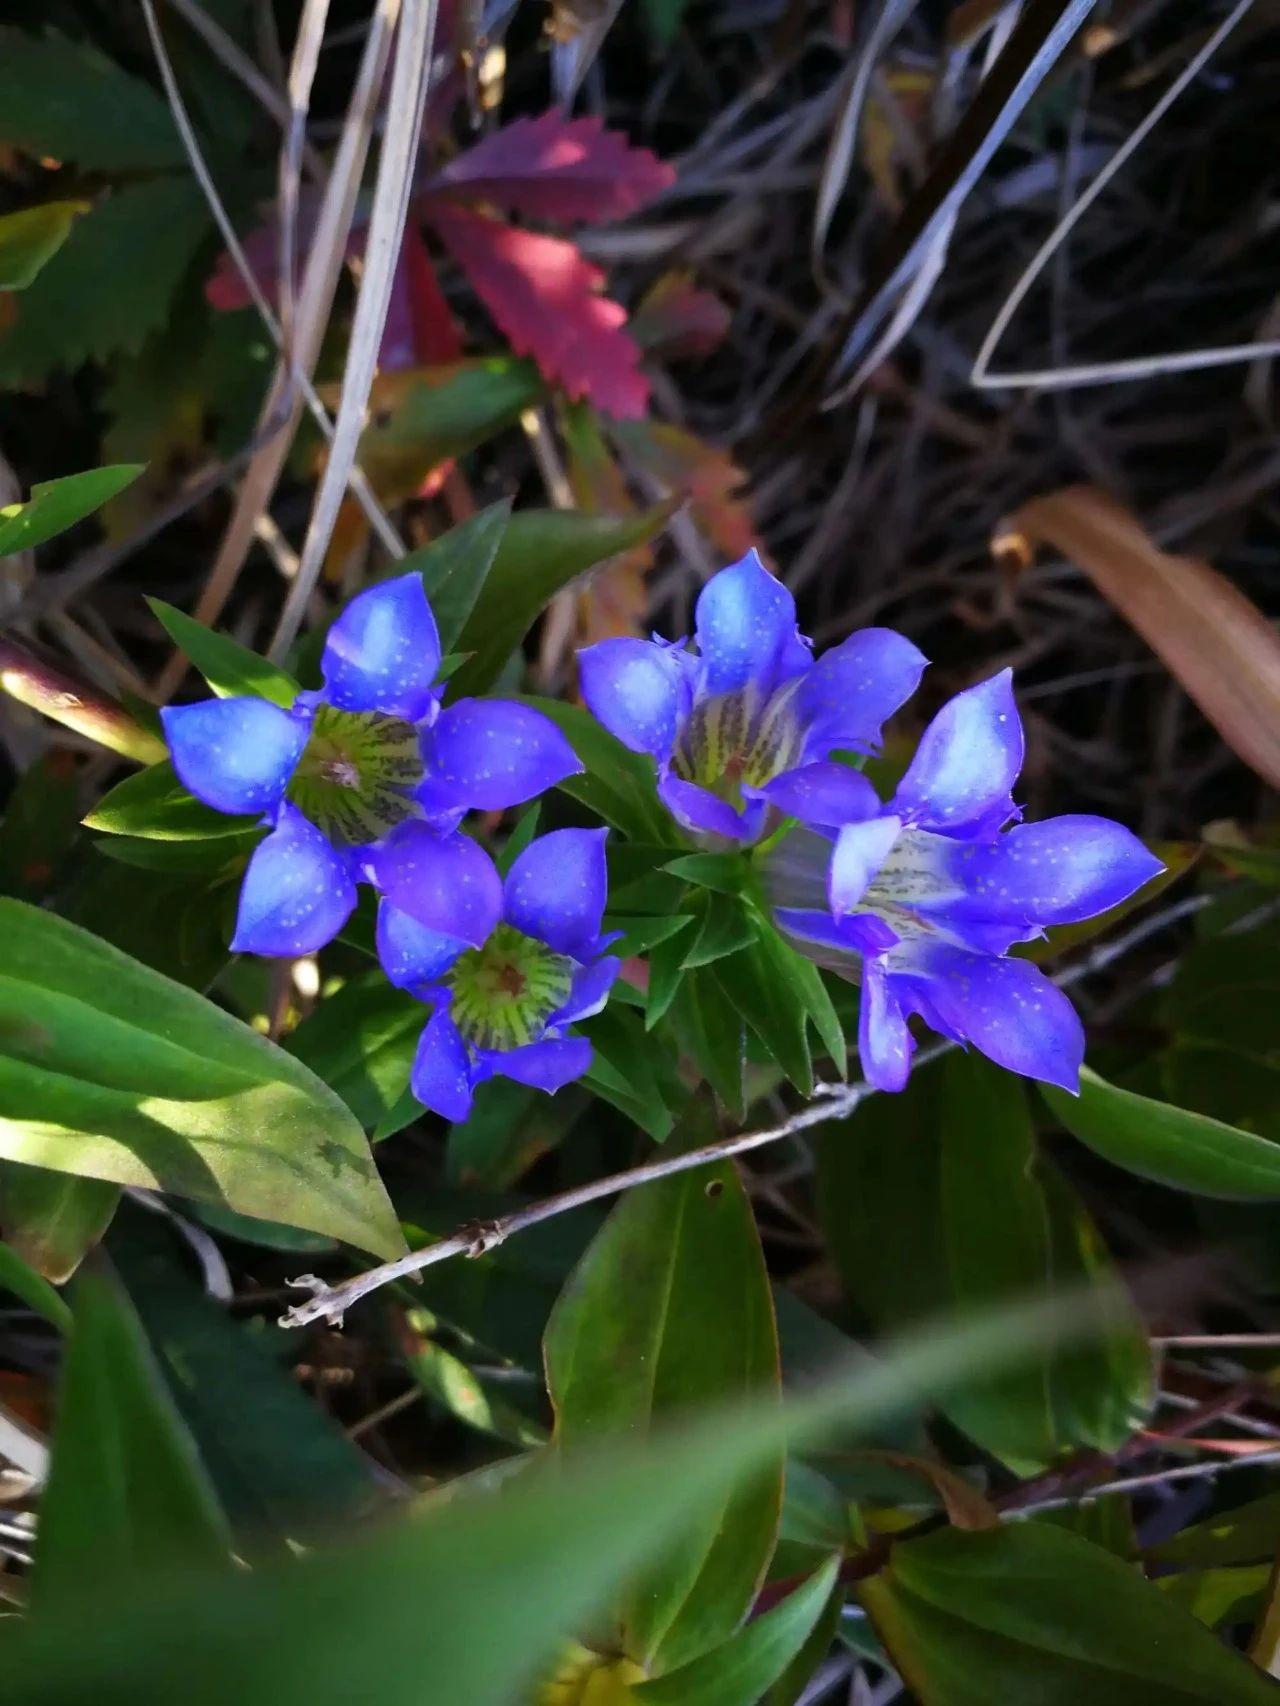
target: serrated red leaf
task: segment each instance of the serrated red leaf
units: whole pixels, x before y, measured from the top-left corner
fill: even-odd
[[[532,356],[546,379],[559,383],[571,398],[589,398],[598,408],[620,419],[642,418],[648,402],[649,384],[639,369],[640,349],[624,329],[627,314],[621,306],[601,293],[605,274],[588,262],[571,242],[512,227],[498,220],[442,201],[431,208],[431,222],[517,354]]]
[[[619,219],[651,200],[675,181],[675,170],[647,149],[632,146],[621,132],[606,129],[599,119],[588,116],[567,120],[554,110],[537,117],[520,119],[490,135],[453,161],[423,189],[423,201],[435,202],[441,192],[496,205],[506,211],[568,223]]]
[[[455,361],[462,355],[462,342],[419,230],[412,223],[405,228],[393,278],[391,296],[379,356],[379,368],[385,372],[442,365]]]

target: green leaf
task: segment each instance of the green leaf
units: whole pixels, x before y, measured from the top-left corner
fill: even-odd
[[[540,697],[515,696],[548,716],[566,737],[584,766],[584,774],[570,777],[558,784],[561,790],[586,805],[612,827],[640,843],[660,843],[672,833],[672,822],[657,800],[653,767],[649,760],[628,750],[583,708]],[[611,889],[616,888],[611,870]],[[666,850],[658,846],[659,857]]]
[[[0,904],[0,1154],[8,1159],[223,1204],[245,1213],[323,1232],[381,1256],[395,1256],[405,1245],[361,1131],[343,1103],[300,1063],[199,996],[53,915],[7,899]]]
[[[664,869],[671,874],[702,887],[731,896],[740,893],[747,879],[748,869],[741,853],[698,853],[681,855],[665,864]]]
[[[413,1060],[428,1014],[423,1004],[401,990],[391,987],[379,970],[353,980],[322,1001],[288,1038],[284,1047],[328,1085],[345,1103],[366,1130],[374,1131],[408,1089]]]
[[[565,1451],[603,1435],[644,1436],[669,1412],[779,1390],[778,1351],[768,1281],[750,1204],[734,1167],[726,1163],[664,1179],[629,1192],[606,1221],[556,1305],[545,1338],[548,1386],[557,1413],[557,1440]],[[692,1526],[663,1562],[628,1594],[622,1613],[625,1649],[646,1670],[673,1668],[729,1637],[749,1608],[774,1542],[780,1508],[782,1460],[780,1456]],[[695,1103],[679,1131],[679,1146],[694,1146],[715,1136],[706,1107]]]
[[[503,499],[464,521],[425,546],[409,554],[396,565],[395,574],[419,571],[439,629],[442,652],[452,653],[488,577],[511,516],[511,500]]]
[[[614,945],[613,951],[621,958],[644,955],[684,930],[693,920],[693,914],[687,913],[652,917],[610,913],[606,915],[606,928],[624,931],[622,940]]]
[[[1084,1144],[1120,1168],[1179,1190],[1236,1201],[1260,1201],[1280,1198],[1280,1145],[1212,1118],[1118,1088],[1086,1068],[1081,1073],[1079,1097],[1042,1085],[1042,1093],[1060,1122]]]
[[[1221,1512],[1183,1529],[1179,1533],[1147,1550],[1146,1556],[1162,1563],[1179,1563],[1200,1566],[1231,1566],[1270,1562],[1280,1548],[1280,1493],[1271,1493]]]
[[[589,569],[659,534],[680,500],[675,499],[626,517],[600,516],[577,511],[524,511],[512,515],[476,604],[457,642],[458,649],[474,653],[449,684],[452,698],[488,691],[542,610],[556,593]]]
[[[194,665],[218,697],[249,695],[260,697],[287,709],[292,706],[301,688],[288,673],[244,647],[230,637],[217,633],[159,598],[147,598],[150,608],[175,644]]]
[[[811,1094],[814,1082],[808,1038],[808,1013],[799,991],[809,982],[802,969],[806,964],[766,921],[755,919],[752,944],[727,958],[717,961],[711,970],[725,999],[733,1006],[801,1094]]]
[[[541,401],[546,389],[533,362],[512,355],[464,360],[431,370],[429,376],[418,379],[384,422],[367,429],[360,439],[359,460],[371,472],[407,463],[416,471],[418,480],[434,466],[472,450],[518,420],[522,412]]]
[[[952,1055],[943,1066],[918,1070],[901,1096],[874,1098],[824,1138],[818,1149],[819,1211],[851,1302],[883,1331],[954,1310],[963,1319],[1011,1298],[1067,1294],[1082,1309],[1081,1285],[1095,1313],[1096,1335],[1060,1350],[1047,1340],[1018,1362],[991,1373],[977,1371],[944,1402],[949,1420],[1018,1473],[1033,1473],[1073,1446],[1112,1449],[1126,1439],[1150,1402],[1150,1360],[1136,1318],[1119,1293],[1109,1259],[1080,1204],[1057,1175],[1045,1178],[1020,1081],[973,1055]],[[914,1254],[910,1264],[899,1260],[905,1239]]]
[[[470,1429],[525,1450],[544,1445],[547,1436],[545,1427],[512,1406],[494,1382],[486,1383],[468,1364],[442,1347],[429,1336],[429,1319],[420,1311],[408,1311],[405,1327],[399,1335],[406,1367],[426,1397]]]
[[[100,1242],[115,1213],[121,1187],[104,1181],[9,1161],[0,1166],[0,1217],[6,1241],[20,1257],[45,1278],[61,1285],[72,1276],[89,1250]]]
[[[176,1405],[193,1437],[236,1534],[237,1549],[255,1557],[268,1553],[287,1554],[289,1545],[331,1538],[336,1528],[348,1529],[384,1510],[389,1502],[369,1462],[322,1407],[300,1387],[291,1369],[298,1346],[278,1329],[242,1324],[199,1288],[168,1224],[126,1201],[110,1240],[110,1249]]]
[[[592,1043],[593,1061],[583,1081],[599,1095],[616,1106],[658,1142],[668,1137],[674,1123],[655,1070],[654,1053],[637,1016],[614,1002],[578,1027]]]
[[[203,841],[245,836],[258,827],[257,818],[222,814],[195,799],[180,783],[170,761],[164,760],[127,777],[111,789],[83,820],[86,827],[114,835],[128,835],[165,841]]]
[[[694,940],[686,949],[681,965],[686,970],[710,964],[748,945],[754,938],[753,920],[738,898],[712,892],[708,895],[700,926]]]
[[[88,202],[66,200],[50,202],[39,206],[0,216],[0,290],[15,291],[28,287],[66,239],[76,218],[88,209]]]
[[[645,1706],[755,1706],[762,1694],[780,1677],[803,1646],[828,1601],[838,1568],[838,1558],[832,1558],[774,1607],[745,1625],[724,1643],[700,1655],[691,1662],[656,1679],[633,1685],[632,1694]]]
[[[181,141],[165,101],[149,84],[129,74],[92,46],[51,32],[38,36],[13,29],[0,30],[0,139],[38,158],[51,157],[101,171],[129,170],[176,166],[184,161]]]
[[[68,529],[92,513],[135,480],[144,471],[140,465],[127,464],[104,467],[34,485],[28,502],[0,508],[0,557],[29,549]]]
[[[1212,1628],[1246,1622],[1253,1624],[1266,1603],[1267,1590],[1273,1573],[1270,1563],[1257,1565],[1194,1570],[1158,1577],[1155,1584],[1169,1600],[1198,1621]]]
[[[745,1045],[742,1019],[733,1003],[725,1000],[713,969],[700,967],[684,975],[675,994],[674,1022],[680,1036],[714,1093],[737,1120],[745,1117],[744,1073]],[[653,961],[651,956],[651,992]]]
[[[1263,1706],[1278,1699],[1276,1684],[1223,1644],[1120,1559],[1061,1528],[1020,1522],[975,1534],[948,1530],[896,1545],[886,1571],[860,1584],[858,1594],[910,1691],[922,1706],[991,1706],[992,1701],[1033,1702],[1040,1706],[1210,1706]]]
[[[0,1289],[10,1293],[64,1334],[70,1331],[72,1319],[70,1310],[47,1280],[26,1263],[9,1242],[0,1243]]]
[[[156,1368],[137,1318],[117,1284],[100,1273],[84,1273],[73,1288],[74,1325],[61,1384],[48,1481],[42,1500],[32,1588],[33,1610],[42,1618],[89,1598],[105,1579],[119,1585],[142,1581],[166,1571],[221,1571],[230,1569],[230,1534],[195,1447]]]
[[[214,878],[203,881],[187,872],[133,868],[101,858],[94,848],[60,903],[61,914],[144,964],[194,989],[206,990],[229,961],[228,941],[235,924],[235,889]],[[234,854],[238,843],[229,839],[214,844]],[[198,843],[157,843],[153,846],[196,847]]]
[[[77,838],[80,812],[77,768],[66,753],[51,751],[31,764],[12,787],[0,825],[0,893],[23,899],[40,900],[53,888]]]
[[[105,837],[93,843],[95,851],[108,861],[137,869],[174,875],[181,874],[232,879],[243,871],[252,852],[268,833],[264,826],[256,825],[241,832],[200,840],[167,840],[138,838],[131,836]]]
[[[36,281],[16,298],[16,314],[0,341],[0,383],[13,386],[41,381],[55,368],[73,370],[88,360],[138,350],[150,333],[166,321],[177,289],[209,229],[208,211],[195,180],[185,174],[130,183],[113,189],[76,223],[64,244],[43,269]],[[8,69],[0,49],[0,84]],[[6,97],[0,91],[0,113]]]

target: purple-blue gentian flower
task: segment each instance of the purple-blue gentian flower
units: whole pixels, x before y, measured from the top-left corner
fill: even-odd
[[[423,1105],[452,1122],[467,1118],[476,1085],[497,1074],[551,1094],[582,1075],[591,1064],[589,1040],[568,1033],[569,1026],[602,1010],[621,963],[605,951],[618,938],[600,933],[607,892],[604,830],[560,829],[535,840],[516,857],[504,881],[485,852],[464,836],[437,837],[420,824],[397,833],[412,845],[401,849],[378,912],[378,954],[390,982],[413,993],[433,1010],[419,1043],[411,1079],[412,1092]]]
[[[840,795],[853,771],[829,758],[837,750],[870,753],[878,744],[883,723],[915,690],[927,660],[909,640],[886,628],[863,629],[815,660],[808,639],[798,631],[793,597],[752,551],[708,580],[696,603],[696,655],[683,642],[608,639],[579,653],[581,689],[588,708],[624,745],[657,760],[660,796],[677,821],[694,838],[714,845],[754,843],[783,815],[791,815],[815,793]]]
[[[1086,920],[1127,899],[1164,867],[1130,831],[1105,818],[1074,814],[1022,825],[1010,793],[1023,761],[1023,734],[1008,670],[955,696],[930,723],[892,801],[884,807],[867,779],[851,772],[859,798],[848,791],[839,815],[820,810],[765,856],[766,880],[778,923],[804,952],[837,970],[861,969],[860,1054],[865,1078],[881,1090],[903,1089],[915,1044],[907,1024],[912,1014],[952,1041],[968,1043],[1008,1070],[1076,1092],[1084,1045],[1081,1023],[1066,996],[1029,960],[1005,957],[1013,944],[1041,937],[1046,927]]]
[[[330,628],[322,656],[322,689],[300,693],[290,709],[251,695],[216,698],[160,711],[176,774],[191,794],[221,813],[257,815],[272,830],[252,854],[241,889],[233,950],[288,957],[318,950],[339,932],[355,905],[357,881],[371,881],[372,849],[380,849],[382,868],[394,865],[385,848],[396,830],[425,820],[438,831],[452,831],[468,809],[494,809],[523,803],[582,766],[554,724],[530,707],[508,702],[464,700],[442,710],[438,629],[418,574],[406,574],[368,589],[353,600]]]

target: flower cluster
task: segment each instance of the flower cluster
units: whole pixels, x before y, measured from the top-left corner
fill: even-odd
[[[864,1074],[882,1090],[902,1089],[913,1053],[912,1016],[1013,1071],[1075,1090],[1083,1051],[1082,1026],[1066,998],[1029,960],[1008,956],[1050,926],[1089,918],[1128,898],[1162,867],[1121,825],[1087,815],[1023,825],[1011,794],[1023,760],[1023,736],[1008,671],[956,695],[931,722],[892,799],[885,804],[856,765],[877,747],[884,722],[915,692],[927,661],[905,637],[886,629],[864,629],[818,658],[798,628],[793,598],[752,552],[708,581],[695,608],[696,651],[685,641],[610,639],[580,654],[582,691],[590,711],[625,745],[656,760],[658,794],[686,835],[700,847],[753,849],[775,922],[798,951],[862,984],[859,1046]],[[344,927],[362,881],[378,892],[377,950],[388,979],[430,1008],[411,1078],[417,1099],[449,1120],[466,1118],[476,1085],[497,1073],[551,1093],[589,1069],[592,1049],[570,1027],[604,1007],[620,966],[601,927],[606,903],[605,830],[559,829],[527,845],[503,878],[485,850],[459,828],[469,809],[496,810],[528,801],[581,768],[573,750],[547,717],[517,702],[466,700],[441,706],[439,635],[419,578],[408,574],[360,594],[330,629],[322,660],[323,686],[287,708],[253,697],[218,698],[161,712],[175,768],[186,788],[217,811],[257,816],[269,829],[245,871],[233,947],[270,955],[313,953]]]

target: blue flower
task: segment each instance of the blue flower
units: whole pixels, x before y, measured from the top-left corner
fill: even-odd
[[[242,886],[233,950],[288,957],[315,951],[336,936],[355,905],[357,881],[372,880],[370,857],[399,828],[421,820],[451,831],[469,808],[496,809],[528,800],[582,766],[550,720],[522,704],[463,700],[442,711],[436,678],[442,656],[436,624],[418,575],[407,574],[369,589],[353,600],[329,630],[322,658],[323,689],[300,694],[290,710],[256,697],[217,698],[160,711],[176,774],[189,791],[218,812],[258,816],[272,829],[251,857]]]
[[[562,829],[535,840],[516,858],[504,882],[484,851],[462,835],[438,836],[426,825],[412,824],[395,833],[394,871],[387,870],[377,932],[379,956],[390,982],[413,993],[433,1010],[418,1047],[410,1084],[419,1102],[452,1122],[468,1117],[475,1085],[496,1074],[551,1093],[585,1073],[593,1053],[587,1039],[565,1033],[572,1024],[603,1009],[621,962],[604,951],[617,938],[600,934],[606,897],[605,830]]]
[[[797,627],[794,599],[753,552],[710,578],[696,605],[696,656],[681,642],[609,639],[579,653],[582,692],[589,709],[627,748],[656,758],[660,796],[677,821],[693,837],[716,845],[757,841],[779,814],[795,815],[797,804],[816,791],[837,800],[854,772],[828,758],[834,750],[872,751],[885,721],[914,691],[927,660],[907,639],[889,629],[863,629],[817,659]]]
[[[1046,927],[1088,919],[1127,899],[1164,868],[1128,830],[1105,818],[1075,814],[1022,825],[1010,794],[1023,760],[1023,736],[1008,670],[954,697],[930,724],[892,802],[883,807],[870,783],[858,775],[858,799],[842,819],[818,815],[819,829],[797,829],[765,858],[766,879],[778,924],[812,957],[841,971],[861,967],[860,1055],[865,1078],[883,1091],[904,1088],[915,1043],[907,1024],[913,1014],[952,1041],[971,1044],[1008,1070],[1076,1092],[1084,1044],[1081,1023],[1064,994],[1029,960],[1005,958],[1011,945],[1041,937]]]

